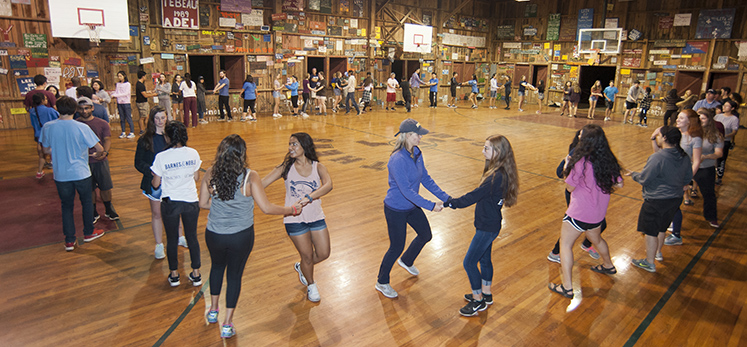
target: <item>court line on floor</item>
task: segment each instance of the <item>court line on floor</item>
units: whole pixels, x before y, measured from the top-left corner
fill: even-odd
[[[629,338],[623,346],[628,347],[634,346],[656,317],[683,282],[704,254],[719,235],[736,211],[747,197],[747,191],[730,211],[726,218],[722,222],[719,228],[716,229],[694,257],[683,270],[656,304]]]
[[[156,342],[152,347],[157,347],[162,345],[165,341],[191,311],[198,301],[204,296],[204,292],[209,288],[209,281],[206,281],[202,286],[199,292],[192,299],[189,304],[180,315]]]

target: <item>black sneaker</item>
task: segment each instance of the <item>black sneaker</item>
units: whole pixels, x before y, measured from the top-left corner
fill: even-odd
[[[483,294],[483,301],[488,305],[492,305],[493,303],[493,298],[492,294]],[[464,297],[467,302],[468,300],[468,302],[473,300],[473,294],[465,294]]]
[[[484,300],[479,301],[471,300],[462,308],[459,311],[460,314],[468,317],[477,315],[479,311],[483,311],[488,307]]]
[[[172,277],[170,274],[168,277],[168,281],[170,285],[170,286],[175,287],[180,285],[180,278],[178,274],[176,277]]]
[[[100,216],[96,210],[94,208],[93,222],[94,224],[99,220]]]
[[[119,220],[119,215],[113,210],[110,211],[105,213],[105,216],[111,220]]]
[[[189,279],[194,287],[202,285],[201,274],[200,276],[194,277],[192,273],[190,273],[188,277],[189,277]]]

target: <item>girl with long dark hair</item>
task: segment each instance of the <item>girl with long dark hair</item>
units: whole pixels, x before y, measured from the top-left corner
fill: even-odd
[[[385,297],[394,298],[399,294],[390,286],[390,273],[395,261],[414,277],[420,274],[419,270],[414,266],[414,262],[425,245],[432,238],[431,227],[422,209],[438,212],[443,209],[443,202],[448,200],[450,196],[441,190],[427,172],[421,152],[418,146],[423,135],[427,134],[428,130],[424,128],[414,119],[408,118],[401,122],[394,148],[387,163],[389,188],[384,201],[384,211],[387,224],[390,245],[382,260],[375,289],[381,292]],[[414,229],[417,234],[406,251],[402,253],[405,246],[408,223]],[[433,202],[426,199],[419,194],[421,184],[441,201]]]
[[[703,215],[709,223],[711,227],[718,228],[719,226],[717,215],[717,198],[715,192],[716,168],[715,170],[717,160],[723,156],[724,142],[724,137],[717,128],[713,110],[702,108],[697,110],[703,131],[701,153],[701,160],[700,165],[693,178],[700,190],[703,200]]]
[[[616,188],[621,188],[623,184],[620,165],[611,150],[604,132],[601,127],[595,124],[588,124],[582,128],[578,145],[574,148],[574,153],[566,158],[564,173],[567,190],[571,192],[571,200],[562,222],[560,242],[560,252],[562,271],[562,284],[549,283],[549,289],[568,298],[573,298],[574,294],[572,284],[572,269],[574,261],[572,247],[578,237],[584,234],[592,243],[601,256],[603,263],[590,269],[601,274],[617,274],[616,269],[611,260],[607,243],[601,236],[601,226],[606,214],[611,195]]]
[[[565,110],[568,110],[570,116],[571,111],[570,104],[570,95],[572,91],[572,85],[571,81],[566,81],[563,88],[563,95],[562,99],[561,112],[560,116],[564,116]]]
[[[646,258],[630,260],[633,265],[650,272],[656,272],[655,259],[660,252],[665,240],[666,229],[682,202],[682,195],[683,189],[692,179],[692,169],[691,162],[686,152],[680,146],[682,136],[678,128],[665,125],[654,131],[651,138],[654,152],[648,159],[642,171],[626,173],[641,185],[644,201],[641,207],[638,220],[637,230],[645,235]]]
[[[206,317],[209,323],[218,323],[219,301],[224,273],[227,281],[226,304],[226,314],[221,331],[221,338],[229,338],[235,335],[232,320],[241,289],[241,282],[245,266],[254,244],[254,201],[265,214],[286,215],[301,213],[302,207],[300,202],[291,207],[283,207],[272,204],[268,200],[257,172],[248,169],[246,154],[246,143],[239,135],[233,134],[223,139],[218,147],[213,166],[207,170],[201,182],[199,204],[201,208],[210,209],[205,235],[205,241],[209,251],[212,265],[209,278],[211,297],[211,305]]]
[[[117,82],[115,91],[110,95],[117,99],[117,107],[120,119],[121,131],[119,138],[134,138],[134,124],[132,119],[131,96],[131,85],[128,81],[127,74],[123,71],[118,71],[117,76],[118,82]],[[130,128],[130,133],[126,135],[125,128],[126,123]]]
[[[184,118],[186,127],[190,127],[190,120],[191,122],[191,127],[195,129],[198,119],[197,111],[196,84],[191,79],[190,73],[185,73],[184,77],[184,81],[180,83],[179,89],[182,94],[183,100]]]
[[[569,117],[574,118],[576,117],[578,107],[578,103],[580,102],[581,93],[582,91],[577,81],[574,81],[572,84],[571,91],[569,96],[570,108],[570,113]]]
[[[501,210],[503,206],[510,207],[516,204],[519,186],[517,169],[513,150],[507,138],[501,135],[493,135],[486,139],[482,152],[485,159],[485,163],[481,180],[477,188],[461,197],[447,200],[444,205],[453,208],[465,208],[476,203],[474,224],[476,231],[464,259],[463,265],[468,275],[472,293],[464,296],[468,303],[459,311],[462,316],[473,316],[486,309],[488,305],[493,303],[491,287],[493,275],[492,256],[492,244],[500,232],[502,219]]]
[[[173,118],[170,120],[180,121],[182,115],[184,111],[183,106],[183,98],[182,94],[180,90],[180,86],[182,82],[182,75],[176,74],[173,79],[171,86],[171,98],[172,112]]]
[[[156,155],[166,149],[167,145],[164,135],[164,129],[167,122],[167,110],[160,106],[156,106],[150,110],[145,132],[138,138],[134,161],[134,166],[142,175],[140,188],[143,195],[147,197],[149,201],[151,213],[151,225],[156,244],[154,254],[156,259],[162,259],[166,257],[163,242],[163,230],[164,226],[161,214],[161,200],[160,196],[154,196],[151,183],[153,178],[151,168]],[[179,233],[178,243],[180,246],[187,247],[187,243],[186,239],[183,235],[183,227],[179,225],[178,235]]]
[[[603,96],[602,91],[602,86],[600,80],[596,80],[593,86],[591,87],[590,91],[589,104],[589,108],[587,116],[588,119],[594,119],[596,106],[599,99],[599,97]]]
[[[252,75],[247,75],[242,87],[243,91],[243,115],[242,120],[256,121],[256,108],[255,110],[256,102],[256,90],[257,86]]]
[[[294,264],[294,268],[298,272],[300,282],[307,287],[307,298],[313,302],[317,302],[321,299],[314,277],[314,266],[329,257],[330,251],[329,235],[320,198],[330,192],[333,187],[332,181],[328,171],[324,165],[319,162],[313,140],[307,133],[298,132],[290,135],[288,153],[283,162],[262,179],[262,186],[267,187],[273,182],[281,178],[285,180],[286,193],[285,200],[285,206],[293,206],[300,202],[304,207],[303,212],[294,216],[285,216],[284,221],[286,231],[301,257],[301,261]]]
[[[164,74],[160,74],[155,89],[159,102],[159,106],[165,109],[167,114],[168,120],[173,120],[172,116],[171,101],[171,83],[168,82]]]
[[[197,239],[196,230],[200,211],[195,183],[199,181],[199,170],[202,162],[198,152],[192,148],[186,146],[188,138],[187,129],[183,123],[176,121],[169,121],[164,128],[164,138],[167,143],[166,149],[156,155],[151,168],[153,174],[152,185],[156,190],[160,190],[162,218],[168,242],[166,251],[169,264],[170,275],[168,277],[169,284],[173,287],[180,285],[177,254],[178,228],[181,220],[189,248],[192,272],[187,276],[194,286],[200,286],[202,282],[200,271],[201,264],[200,253],[200,247]]]

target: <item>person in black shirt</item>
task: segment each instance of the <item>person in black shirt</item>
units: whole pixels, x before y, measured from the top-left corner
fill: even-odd
[[[447,107],[454,108],[456,108],[457,92],[457,87],[461,84],[457,81],[458,73],[454,71],[452,78],[451,77],[450,89],[452,101],[451,103],[447,105]]]
[[[505,109],[508,110],[510,109],[510,96],[512,87],[512,83],[511,79],[508,75],[504,75],[505,82],[504,85],[504,99],[506,103],[506,105]]]
[[[146,127],[146,121],[148,118],[150,110],[150,106],[148,101],[148,97],[152,97],[158,94],[152,91],[147,91],[144,83],[147,73],[141,70],[137,74],[138,78],[138,82],[136,84],[136,105],[139,112],[139,117],[138,122],[140,130],[140,134],[143,134]]]
[[[405,108],[407,109],[407,112],[411,112],[411,105],[412,97],[410,87],[410,85],[407,78],[405,77],[406,78],[402,78],[402,82],[400,82],[400,86],[402,89],[402,96],[404,100],[405,104]]]

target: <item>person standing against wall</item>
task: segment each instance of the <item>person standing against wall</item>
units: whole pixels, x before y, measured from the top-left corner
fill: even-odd
[[[420,93],[420,86],[424,84],[425,82],[421,80],[420,75],[420,68],[418,68],[412,75],[409,81],[409,84],[412,91],[411,95],[413,99],[412,103],[412,107],[416,108],[419,107],[418,101]]]
[[[206,124],[209,122],[203,118],[206,110],[206,89],[204,85],[204,77],[199,75],[198,79],[196,96],[197,100],[197,110],[199,118],[199,124]]]
[[[232,120],[231,109],[229,103],[229,86],[230,80],[226,76],[225,70],[220,70],[219,75],[220,78],[213,92],[219,94],[219,98],[218,107],[220,112],[220,116],[219,121],[226,121],[231,122]]]

